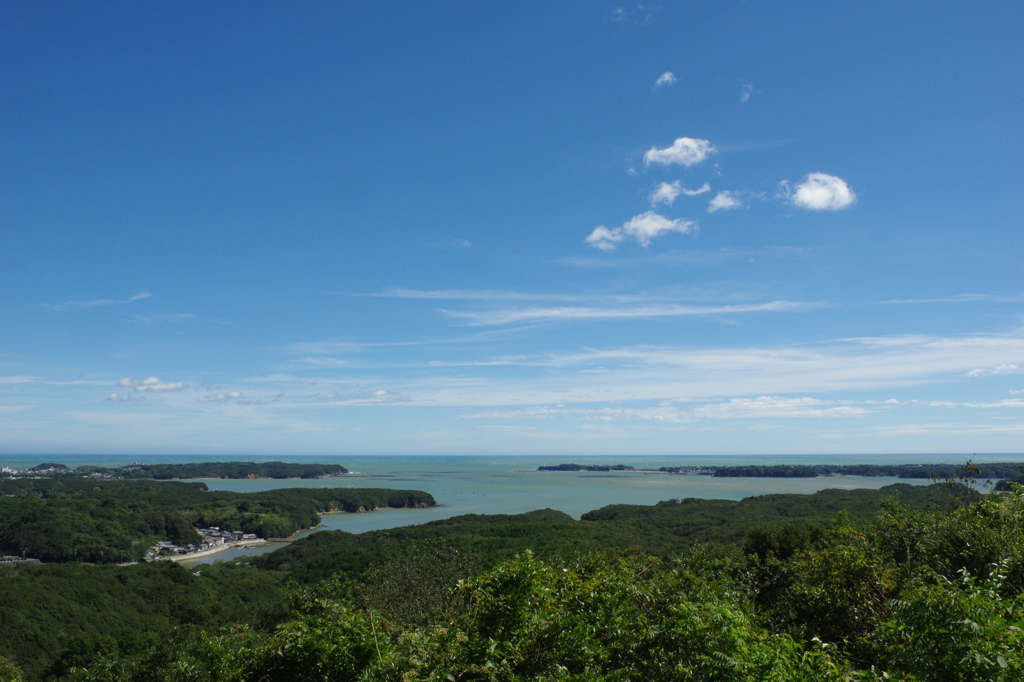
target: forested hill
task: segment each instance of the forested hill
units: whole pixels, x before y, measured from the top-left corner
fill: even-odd
[[[119,562],[138,558],[147,547],[163,539],[179,544],[200,542],[194,527],[217,526],[256,534],[260,538],[286,537],[299,530],[320,524],[320,513],[331,511],[358,512],[390,507],[436,507],[436,500],[426,492],[408,490],[336,488],[290,488],[251,493],[211,491],[202,483],[103,480],[75,477],[0,480],[0,554],[25,555],[47,563],[72,561]]]
[[[635,546],[652,555],[668,557],[701,542],[735,550],[742,547],[748,529],[768,523],[792,522],[826,524],[844,510],[851,521],[862,522],[876,516],[886,499],[897,500],[915,510],[943,509],[962,499],[977,499],[978,493],[959,487],[894,484],[880,489],[826,490],[810,495],[784,494],[751,497],[738,501],[688,498],[684,503],[661,502],[656,505],[614,505],[584,514],[580,522],[555,510],[543,510],[517,515],[468,515],[401,528],[355,534],[339,531],[322,531],[297,541],[280,550],[253,559],[253,565],[270,570],[290,570],[292,580],[311,584],[337,573],[356,576],[374,564],[414,552],[425,543],[442,541],[485,567],[529,549],[542,556],[563,556],[608,547],[626,548]]]

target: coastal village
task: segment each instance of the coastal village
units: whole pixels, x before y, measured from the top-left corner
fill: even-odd
[[[165,559],[173,560],[193,557],[224,550],[233,547],[243,547],[265,543],[265,540],[252,533],[245,533],[240,530],[223,530],[218,527],[197,528],[196,532],[201,536],[202,540],[199,544],[190,544],[183,546],[176,545],[170,541],[160,541],[145,552],[145,561],[151,561]]]

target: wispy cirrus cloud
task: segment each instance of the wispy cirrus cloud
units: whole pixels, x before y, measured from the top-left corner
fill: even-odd
[[[98,299],[90,301],[68,301],[58,304],[42,303],[43,307],[55,312],[66,312],[76,309],[87,309],[97,307],[128,304],[140,300],[151,298],[152,294],[148,292],[141,292],[122,300],[112,299]]]
[[[1017,374],[1021,373],[1021,368],[1016,364],[1001,364],[994,367],[986,368],[976,368],[966,373],[967,376],[974,377],[1005,374]]]
[[[26,384],[41,381],[40,378],[27,375],[14,375],[12,376],[0,376],[0,384]]]
[[[702,315],[724,315],[763,312],[788,312],[807,309],[818,304],[787,301],[773,301],[768,303],[708,306],[676,305],[649,305],[618,308],[606,307],[558,307],[532,308],[475,312],[442,310],[446,315],[467,320],[473,325],[499,325],[530,322],[584,320],[615,320]]]
[[[815,249],[798,247],[772,247],[759,249],[740,249],[726,248],[711,250],[683,250],[675,249],[662,253],[613,259],[589,256],[577,256],[560,259],[559,263],[574,267],[587,268],[618,268],[685,265],[691,267],[706,267],[727,263],[731,261],[757,259],[784,260],[805,259],[815,252]]]
[[[512,410],[492,410],[459,415],[464,419],[501,420],[566,418],[593,421],[609,421],[636,420],[675,423],[688,423],[711,420],[766,419],[791,418],[844,418],[865,416],[871,412],[868,408],[839,404],[835,401],[804,397],[794,398],[771,396],[761,396],[756,398],[735,398],[722,402],[715,402],[689,409],[666,406],[639,408],[612,407],[608,408],[588,408],[557,406],[543,406]]]
[[[407,385],[420,405],[536,405],[708,399],[756,395],[792,396],[852,391],[883,390],[938,383],[963,384],[965,372],[976,366],[1024,365],[1024,339],[1021,335],[963,336],[959,337],[878,337],[835,340],[821,343],[772,347],[700,348],[637,346],[489,358],[452,358],[464,366],[480,361],[481,377],[464,376],[457,381],[440,375]],[[898,404],[877,400],[878,408]],[[510,372],[511,366],[524,369]]]
[[[706,160],[711,155],[718,152],[709,140],[686,137],[681,137],[676,139],[671,146],[663,149],[653,147],[644,154],[644,166],[655,164],[666,166],[673,165],[681,165],[687,167],[696,165]]]
[[[969,293],[945,297],[941,297],[917,299],[894,299],[880,302],[883,304],[892,305],[934,303],[957,303],[980,302],[1007,302],[1011,303],[1024,302],[1024,294],[1012,294],[1008,295],[994,294],[975,294]]]
[[[132,388],[136,391],[149,391],[154,392],[179,391],[189,386],[182,382],[163,382],[157,377],[150,377],[140,380],[136,380],[130,377],[121,378],[117,383],[118,386],[126,388]]]
[[[163,323],[174,323],[197,318],[194,314],[180,313],[153,313],[155,314],[137,315],[132,316],[133,321],[145,325],[153,325]]]
[[[428,290],[390,289],[385,292],[368,294],[354,294],[361,296],[376,296],[431,300],[500,301],[552,301],[619,303],[634,303],[671,300],[679,300],[680,295],[671,293],[616,294],[603,292],[587,293],[548,293],[513,291],[485,290]],[[331,344],[331,348],[363,348],[366,344],[340,344]],[[420,344],[424,342],[393,342],[382,344],[369,345],[403,345]]]
[[[107,396],[106,400],[112,402],[127,402],[132,403],[145,401],[145,397],[140,395],[135,395],[129,394],[125,395],[121,395],[117,393],[112,393]]]
[[[338,402],[354,404],[389,404],[409,402],[412,400],[407,395],[382,389],[376,390],[369,390],[356,393],[347,393],[333,392],[326,394],[314,396],[318,399],[327,402]]]
[[[198,397],[196,401],[201,403],[212,402],[226,402],[243,398],[243,394],[237,390],[233,390],[220,394],[210,394]]]

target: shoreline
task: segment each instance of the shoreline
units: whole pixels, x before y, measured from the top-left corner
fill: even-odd
[[[323,523],[305,528],[300,528],[285,538],[271,538],[241,541],[240,542],[224,543],[215,547],[197,552],[161,557],[157,557],[156,561],[171,561],[176,562],[211,556],[230,549],[247,548],[251,546],[260,546],[272,543],[282,543],[293,542],[298,535],[305,532],[323,528]],[[335,510],[319,512],[320,516],[331,514],[356,514],[369,513],[393,509],[408,509],[416,507],[381,507],[359,512],[349,512],[342,510]],[[210,481],[219,479],[206,479]]]
[[[234,543],[225,543],[212,548],[195,552],[164,557],[157,557],[156,561],[170,561],[175,562],[210,556],[231,549],[246,548],[268,544],[271,541],[264,539],[258,539]]]

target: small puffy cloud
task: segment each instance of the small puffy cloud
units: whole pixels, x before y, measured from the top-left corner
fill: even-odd
[[[840,178],[824,173],[817,172],[809,174],[805,180],[790,190],[788,183],[782,183],[782,193],[784,197],[800,208],[817,211],[835,211],[848,208],[856,202],[856,195],[846,182]]]
[[[673,183],[661,182],[649,196],[648,199],[652,206],[657,206],[660,202],[671,206],[674,201],[682,192],[681,182],[677,180]]]
[[[753,85],[750,83],[743,83],[741,91],[740,99],[740,103],[743,104],[747,103],[750,99],[752,94],[753,89]]]
[[[710,191],[710,186],[707,182],[701,187],[695,190],[691,190],[682,186],[681,182],[678,180],[672,183],[664,182],[660,183],[648,197],[648,199],[652,206],[656,206],[660,203],[671,205],[678,196],[682,194],[689,196],[696,196]]]
[[[241,398],[243,394],[239,391],[235,390],[222,394],[211,394],[197,398],[197,402],[225,402]]]
[[[722,210],[731,210],[743,207],[743,202],[736,193],[727,191],[720,191],[709,203],[707,210],[710,214]]]
[[[679,219],[670,219],[651,210],[632,218],[621,226],[612,229],[602,226],[596,227],[585,240],[588,245],[604,251],[610,251],[616,249],[616,244],[628,238],[634,239],[645,248],[649,247],[651,239],[670,232],[687,233],[692,231],[697,227],[695,222]]]
[[[966,376],[973,377],[1007,374],[1017,374],[1021,372],[1020,367],[1016,364],[1002,364],[989,368],[980,368],[972,370],[966,373]]]
[[[672,85],[676,83],[677,79],[672,72],[666,71],[657,79],[652,89],[656,89],[663,86]]]
[[[123,396],[116,393],[113,393],[107,396],[106,400],[113,402],[141,402],[145,399],[144,396],[137,396],[129,394]]]
[[[130,377],[120,379],[117,383],[118,386],[126,388],[132,388],[136,391],[175,391],[187,388],[187,385],[182,382],[166,383],[162,382],[158,377],[151,377],[141,380],[136,380]]]
[[[604,226],[600,226],[595,228],[589,236],[584,240],[587,244],[603,251],[611,251],[615,249],[617,243],[623,241],[624,237],[621,228],[615,228],[611,230]]]
[[[676,164],[688,167],[701,163],[710,155],[716,153],[717,149],[708,140],[685,137],[681,137],[675,140],[672,146],[664,149],[653,147],[645,153],[644,158],[645,166],[657,164],[666,166]]]
[[[641,26],[646,26],[650,21],[652,17],[652,10],[657,8],[655,8],[639,4],[634,7],[618,7],[612,12],[611,20],[615,22],[629,22]]]

